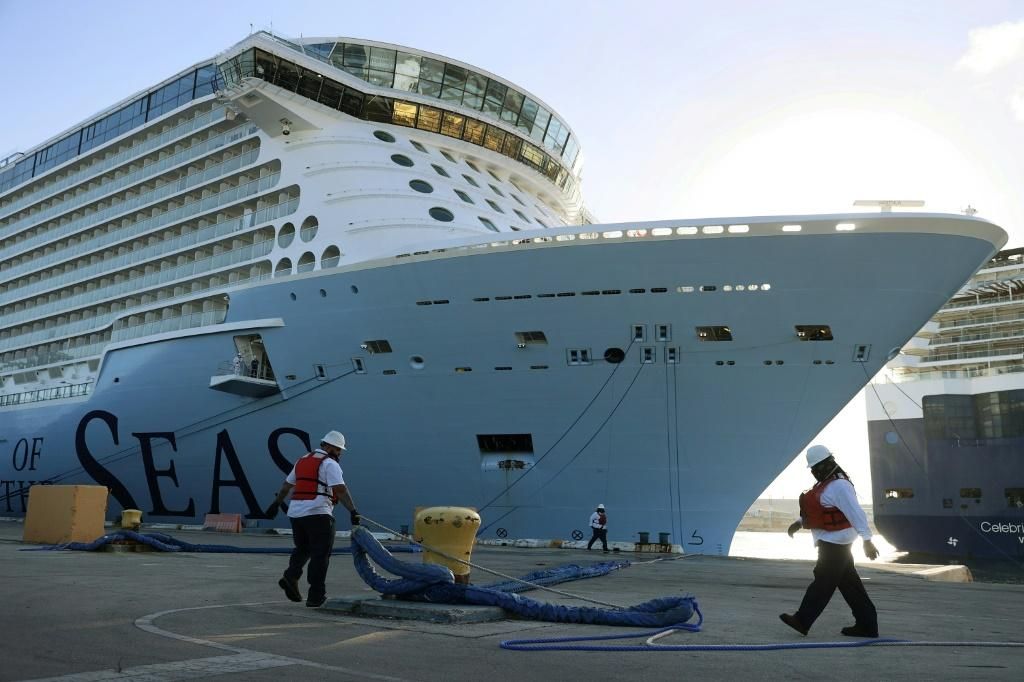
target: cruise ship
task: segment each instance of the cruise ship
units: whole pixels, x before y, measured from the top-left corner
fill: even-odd
[[[899,550],[954,558],[1024,559],[1024,247],[1000,251],[927,323],[866,391],[875,524],[883,536]]]
[[[285,526],[286,517],[265,518],[264,510],[294,461],[331,429],[343,430],[350,444],[342,466],[360,511],[393,529],[408,524],[416,507],[439,504],[479,508],[484,538],[579,539],[597,502],[608,507],[610,540],[634,540],[639,532],[664,533],[684,551],[725,555],[742,514],[770,481],[1007,238],[1000,228],[976,217],[920,213],[734,217],[598,224],[581,199],[581,148],[569,123],[537,95],[481,68],[412,48],[339,36],[291,41],[262,31],[6,160],[0,168],[0,515],[21,516],[32,484],[96,484],[109,487],[111,519],[129,507],[151,522],[194,523],[211,513],[240,513],[251,526]],[[623,169],[622,183],[643,182],[644,168]]]

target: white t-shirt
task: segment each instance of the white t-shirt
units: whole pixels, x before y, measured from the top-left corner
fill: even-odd
[[[318,475],[319,480],[325,482],[326,486],[318,484],[316,491],[327,495],[317,495],[313,500],[291,500],[288,509],[288,516],[294,518],[315,515],[333,515],[334,506],[331,500],[331,486],[344,484],[343,473],[338,462],[326,455],[324,451],[318,448],[313,452],[324,456]],[[295,466],[285,479],[287,482],[293,485],[297,483]]]
[[[606,527],[606,524],[601,524],[599,514],[595,511],[591,516],[590,521],[590,525],[592,528],[603,529]]]
[[[868,523],[866,515],[857,500],[853,484],[848,480],[840,478],[832,481],[826,486],[821,496],[822,505],[828,507],[836,507],[846,516],[852,527],[835,531],[829,531],[822,529],[811,529],[815,545],[820,540],[834,544],[849,545],[856,541],[858,535],[868,541],[872,536]]]

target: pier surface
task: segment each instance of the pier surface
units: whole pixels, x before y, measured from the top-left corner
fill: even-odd
[[[339,609],[313,609],[287,601],[276,583],[288,560],[285,554],[208,554],[137,552],[23,551],[21,523],[0,522],[0,599],[3,603],[0,680],[56,679],[69,680],[260,680],[301,679],[377,680],[672,679],[694,676],[705,679],[1017,679],[1024,664],[1024,648],[970,647],[971,642],[1024,642],[1021,620],[1024,585],[934,581],[907,567],[858,566],[879,612],[880,636],[918,642],[961,642],[955,646],[824,648],[769,651],[515,652],[498,647],[503,640],[648,632],[638,629],[502,620],[431,622],[352,615]],[[568,549],[477,546],[473,562],[514,576],[547,567],[615,558],[638,562],[604,577],[558,585],[560,590],[620,605],[633,605],[658,596],[695,594],[706,619],[701,633],[679,632],[657,641],[661,644],[763,644],[855,642],[838,634],[853,619],[838,593],[805,639],[778,621],[778,613],[795,611],[811,576],[812,562],[693,556],[651,563],[652,554],[603,553]],[[255,547],[291,547],[289,536],[160,530],[190,542]],[[329,598],[373,597],[357,575],[348,555],[334,555],[328,577]],[[534,590],[529,597],[580,606],[586,603]],[[592,644],[643,644],[645,637]],[[491,575],[473,573],[475,584],[496,581]],[[420,561],[418,554],[400,554],[403,560]]]

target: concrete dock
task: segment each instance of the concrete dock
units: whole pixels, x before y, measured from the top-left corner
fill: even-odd
[[[948,646],[830,648],[768,651],[515,652],[499,648],[502,640],[613,634],[647,630],[543,623],[516,620],[440,623],[351,615],[340,609],[312,609],[287,601],[276,583],[287,562],[287,555],[117,552],[23,551],[21,523],[0,522],[0,680],[176,680],[214,678],[225,680],[333,679],[342,680],[450,680],[703,679],[1019,679],[1024,665],[1024,648],[970,646],[975,642],[1024,642],[1024,585],[947,582],[928,579],[912,567],[859,568],[879,612],[881,636],[917,642],[957,642]],[[776,616],[796,608],[811,577],[812,562],[693,556],[649,563],[654,556],[561,549],[478,546],[473,561],[506,574],[521,575],[546,567],[616,558],[638,562],[604,577],[562,584],[557,589],[620,605],[633,605],[658,596],[695,594],[706,619],[701,633],[678,632],[658,644],[761,644],[855,642],[838,631],[853,620],[838,593],[806,639],[788,628]],[[161,530],[189,542],[254,547],[291,547],[289,536]],[[345,554],[333,557],[328,579],[329,599],[372,597]],[[532,590],[530,598],[586,605],[555,594]],[[643,644],[644,637],[592,644]],[[473,573],[475,584],[498,580],[486,574]],[[402,560],[419,561],[419,555],[403,554]]]

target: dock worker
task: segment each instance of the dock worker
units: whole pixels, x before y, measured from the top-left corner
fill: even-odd
[[[590,518],[590,526],[592,529],[592,537],[588,543],[587,548],[589,551],[595,542],[600,539],[604,552],[608,552],[607,539],[607,518],[605,508],[603,504],[599,504]]]
[[[309,562],[307,577],[309,589],[306,599],[306,607],[320,607],[326,599],[326,576],[335,537],[334,507],[340,502],[350,513],[350,520],[353,527],[360,523],[360,516],[345,483],[339,461],[341,455],[346,449],[346,439],[342,433],[332,430],[325,434],[318,448],[300,458],[286,478],[274,501],[265,514],[272,519],[278,507],[291,490],[291,501],[288,507],[288,517],[292,527],[294,548],[291,554],[288,567],[278,583],[291,601],[300,602],[302,598],[298,583],[305,565]]]
[[[797,611],[792,614],[784,613],[779,616],[782,621],[805,636],[827,605],[837,588],[851,609],[855,620],[854,625],[842,628],[841,634],[853,637],[878,638],[877,612],[855,568],[851,547],[859,535],[862,539],[865,555],[873,561],[880,554],[872,541],[867,519],[857,500],[855,489],[847,474],[836,462],[830,450],[822,445],[814,445],[806,450],[807,465],[817,482],[811,489],[799,495],[800,519],[791,524],[787,532],[791,538],[801,527],[810,529],[819,554],[813,571],[814,576]]]

